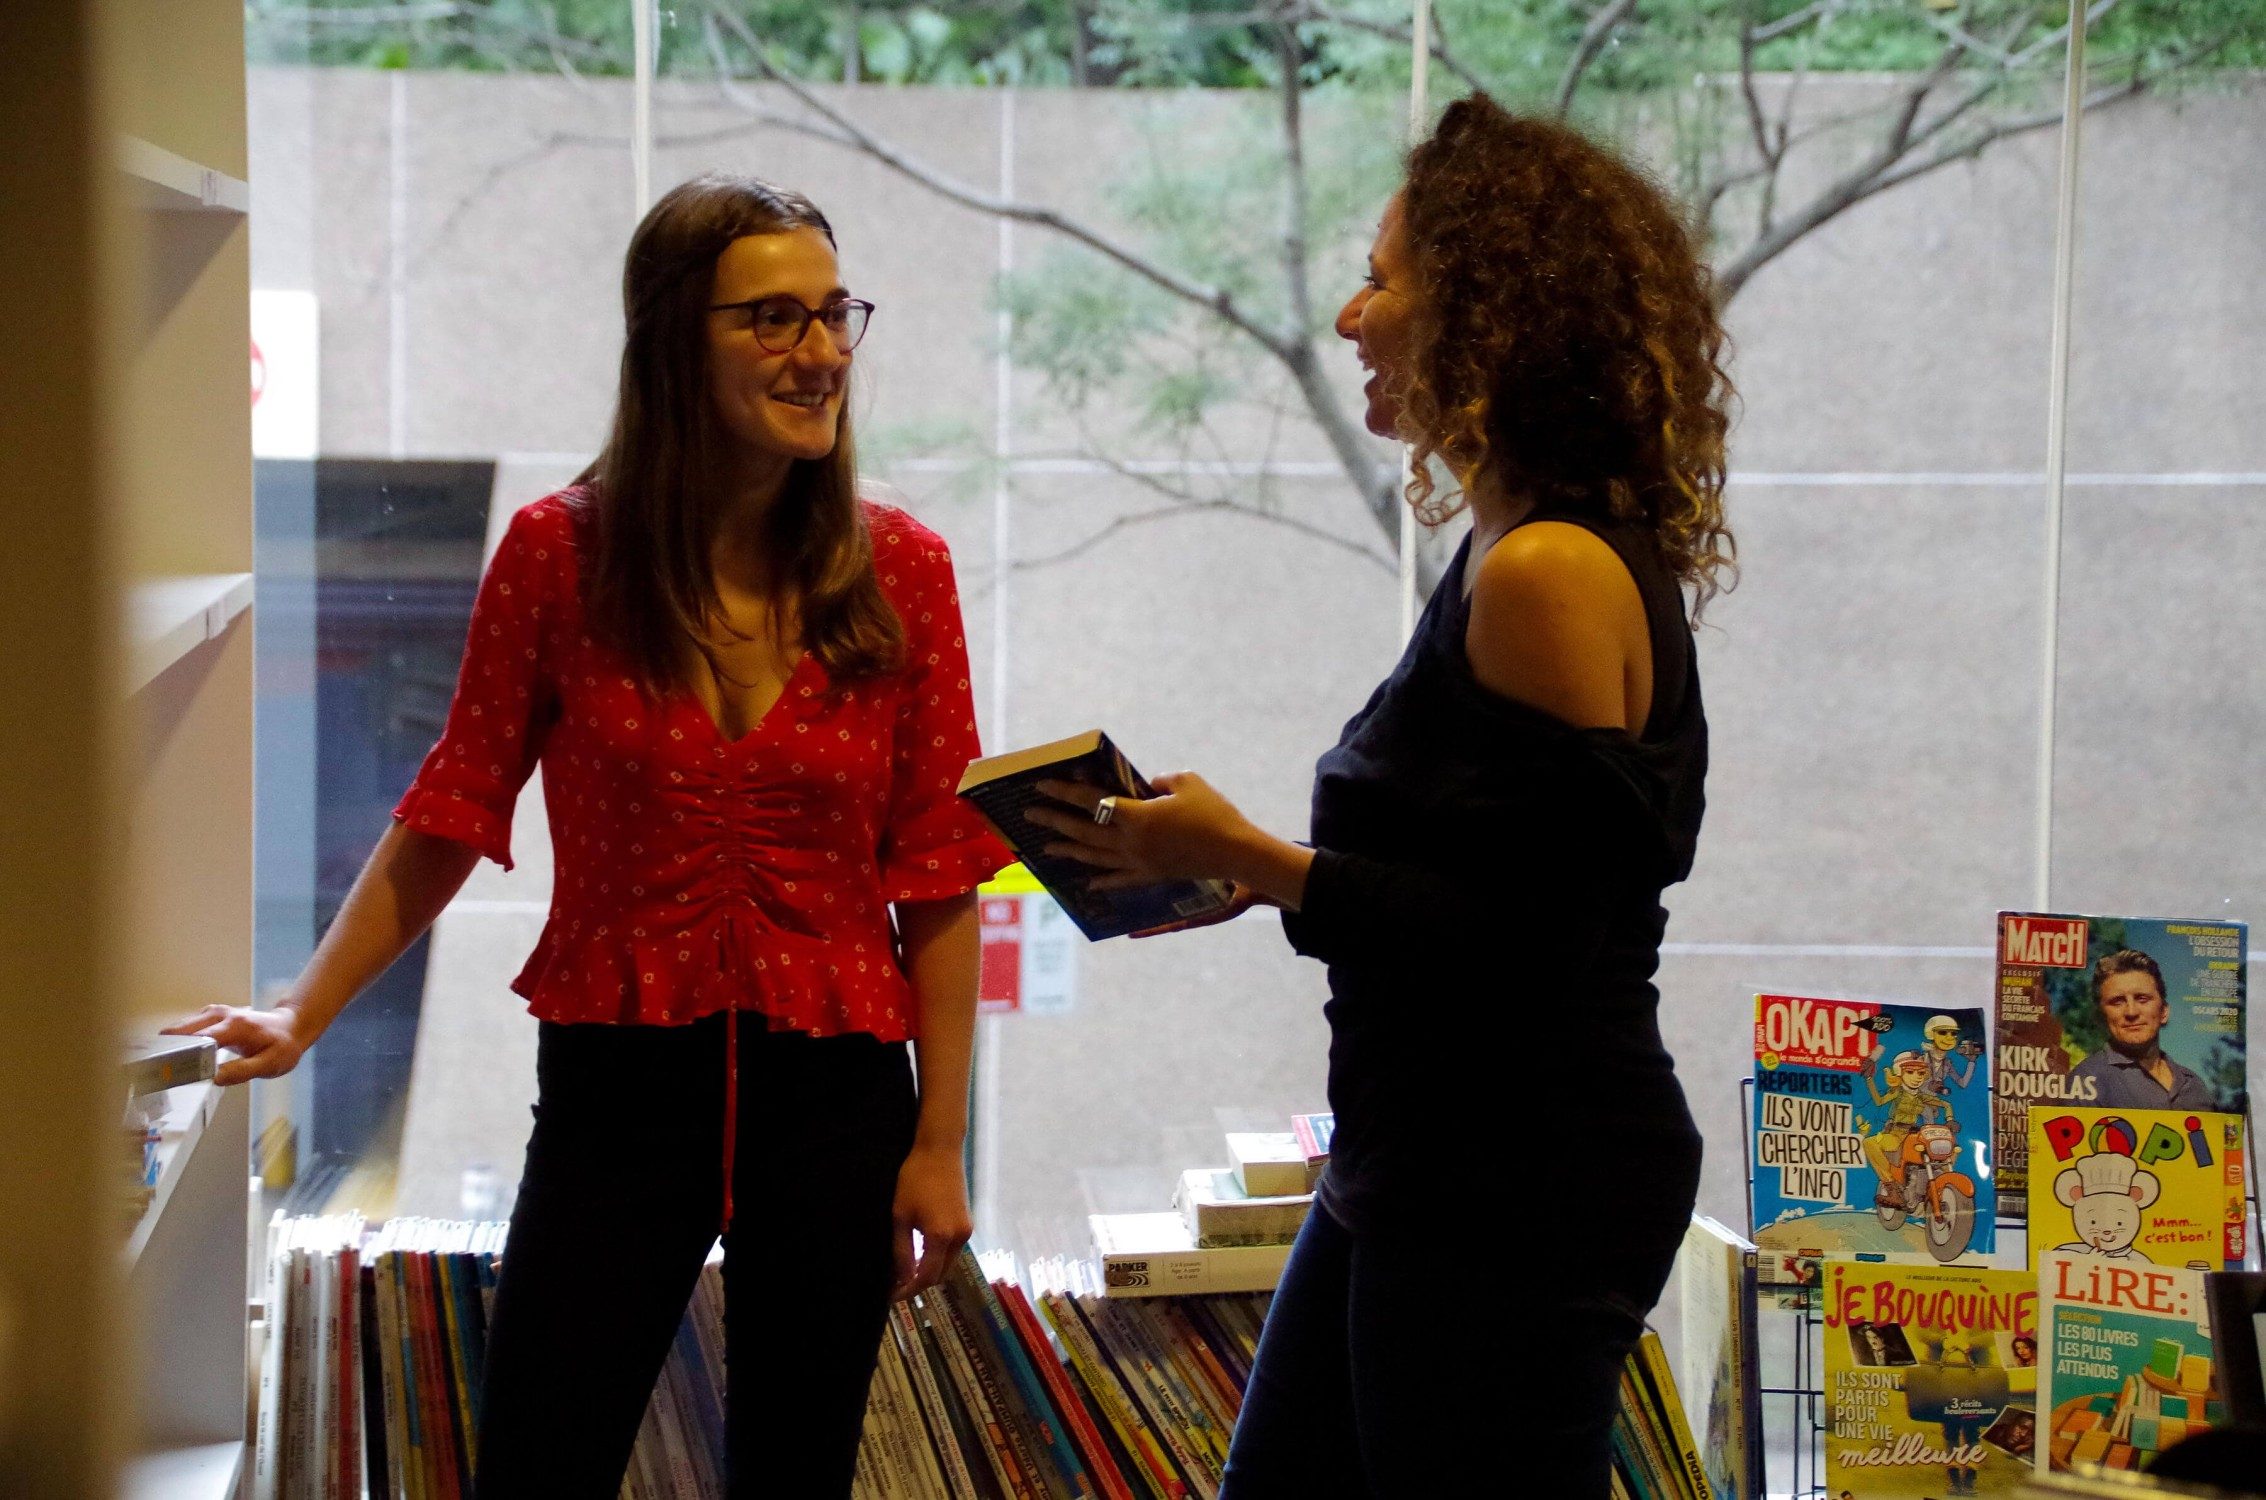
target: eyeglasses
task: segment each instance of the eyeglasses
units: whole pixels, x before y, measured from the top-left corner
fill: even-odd
[[[875,307],[871,301],[840,299],[813,310],[792,296],[778,295],[710,307],[711,311],[747,310],[757,343],[768,352],[785,354],[799,347],[814,319],[823,324],[838,351],[847,352],[860,343]]]

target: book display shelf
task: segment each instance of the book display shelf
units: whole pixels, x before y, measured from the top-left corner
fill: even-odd
[[[10,807],[0,818],[0,999],[13,1023],[0,1066],[0,1185],[0,1494],[217,1500],[239,1494],[246,1469],[250,1238],[245,1091],[188,1081],[132,1101],[153,1108],[154,1146],[128,1131],[127,1041],[212,1003],[245,1003],[252,980],[253,530],[244,8],[234,0],[58,0],[10,11],[11,88],[0,102],[0,230],[13,248],[0,275],[0,320],[11,340],[0,378],[0,500],[12,532],[0,555],[0,691],[17,729],[0,748]]]
[[[226,0],[169,0],[106,9],[110,153],[113,226],[132,262],[111,292],[113,384],[126,396],[111,435],[121,689],[125,702],[122,1024],[144,1032],[208,1003],[246,1003],[252,974],[253,528],[249,420],[249,214],[242,9]],[[237,1495],[246,1473],[250,1227],[246,1092],[198,1081],[166,1091],[154,1195],[123,1243],[131,1401],[122,1495],[187,1500]]]
[[[1827,1408],[1822,1285],[1761,1287],[1758,1305],[1758,1338],[1779,1348],[1778,1358],[1764,1357],[1778,1378],[1766,1377],[1758,1392],[1768,1500],[1831,1500],[1826,1467]],[[2152,1485],[2139,1473],[2122,1473],[2082,1477],[2058,1474],[2040,1477],[2030,1491],[2040,1495],[2209,1495],[2210,1491]],[[2001,1213],[1996,1216],[1997,1246],[1993,1259],[2001,1265],[2022,1266],[2029,1258],[2027,1222]],[[2259,1259],[2260,1233],[2266,1222],[2255,1170],[2247,1176],[2243,1203],[2253,1264]],[[1742,1133],[1749,1237],[1754,1235],[1755,1169],[1752,1134]],[[1756,1080],[1748,1075],[1740,1083],[1742,1119],[1753,1119]],[[2244,1112],[2245,1139],[2255,1140],[2255,1114]]]

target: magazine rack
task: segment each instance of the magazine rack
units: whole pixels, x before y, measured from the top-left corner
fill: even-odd
[[[1766,1310],[1784,1311],[1792,1344],[1791,1374],[1787,1385],[1764,1384],[1759,1391],[1766,1500],[1826,1500],[1822,1313],[1813,1286],[1765,1284],[1757,1286],[1758,1344],[1765,1342],[1759,1327]],[[2248,1232],[2245,1241],[2245,1268],[2260,1268],[2262,1215],[2254,1111],[2246,1109],[2244,1116],[2246,1156],[2245,1191]],[[1753,1133],[1755,1078],[1750,1074],[1740,1080],[1742,1163],[1748,1240],[1755,1239]],[[2026,1222],[1999,1214],[1994,1220],[1999,1236],[2020,1235],[2027,1256]],[[1772,1437],[1783,1433],[1792,1440],[1783,1454],[1774,1448]],[[1777,1486],[1774,1468],[1788,1469],[1786,1487]],[[2006,1250],[2006,1239],[1999,1239],[1999,1252]]]

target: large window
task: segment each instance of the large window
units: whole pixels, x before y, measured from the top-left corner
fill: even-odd
[[[1406,6],[1314,7],[1288,34],[1239,5],[1052,0],[986,7],[587,3],[392,20],[375,10],[253,6],[254,280],[314,296],[320,320],[319,442],[261,469],[263,569],[307,582],[308,620],[271,610],[263,623],[263,976],[293,973],[429,734],[486,537],[588,461],[612,400],[620,250],[645,199],[699,169],[745,170],[809,191],[835,220],[851,285],[881,308],[857,365],[864,464],[953,545],[963,588],[983,735],[997,749],[1104,725],[1149,769],[1198,768],[1274,830],[1301,832],[1311,764],[1397,654],[1404,611],[1392,450],[1353,423],[1354,362],[1329,331],[1396,171],[1412,70]],[[1522,108],[1567,110],[1646,159],[1708,225],[1743,399],[1728,503],[1746,575],[1699,636],[1717,750],[1699,872],[1672,893],[1662,1019],[1709,1143],[1704,1209],[1743,1222],[1739,1093],[1751,996],[1760,989],[1985,1004],[1992,913],[2038,900],[2038,846],[2061,25],[2056,5],[1606,8],[1447,0],[1432,9],[1431,104],[1482,82]],[[2242,790],[2266,695],[2251,657],[2266,459],[2248,380],[2265,339],[2249,294],[2266,276],[2247,163],[2266,129],[2255,26],[2222,34],[2135,4],[2096,27],[2079,242],[2048,899],[2075,908],[2256,919],[2264,832]],[[1077,1248],[1087,1211],[1166,1207],[1177,1171],[1218,1158],[1218,1134],[1323,1106],[1323,982],[1263,915],[1189,937],[1079,949],[1066,1000],[982,1021],[974,1177],[982,1237],[1035,1253]],[[549,863],[532,783],[509,877],[484,866],[417,957],[271,1106],[297,1125],[300,1195],[413,1214],[500,1210],[528,1126],[533,1026],[506,985],[542,923]],[[1507,1096],[1535,1044],[1579,1056],[1580,1015],[1510,992],[1409,998],[1419,1017],[1504,1053]],[[1434,577],[1452,536],[1420,544],[1417,587]]]

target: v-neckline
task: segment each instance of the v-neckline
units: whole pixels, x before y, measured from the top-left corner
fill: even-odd
[[[684,689],[685,695],[696,714],[708,727],[714,739],[727,749],[738,749],[760,735],[786,702],[813,659],[807,646],[798,653],[788,674],[782,681],[779,693],[743,734],[736,736],[728,735],[717,718],[689,685]]]

